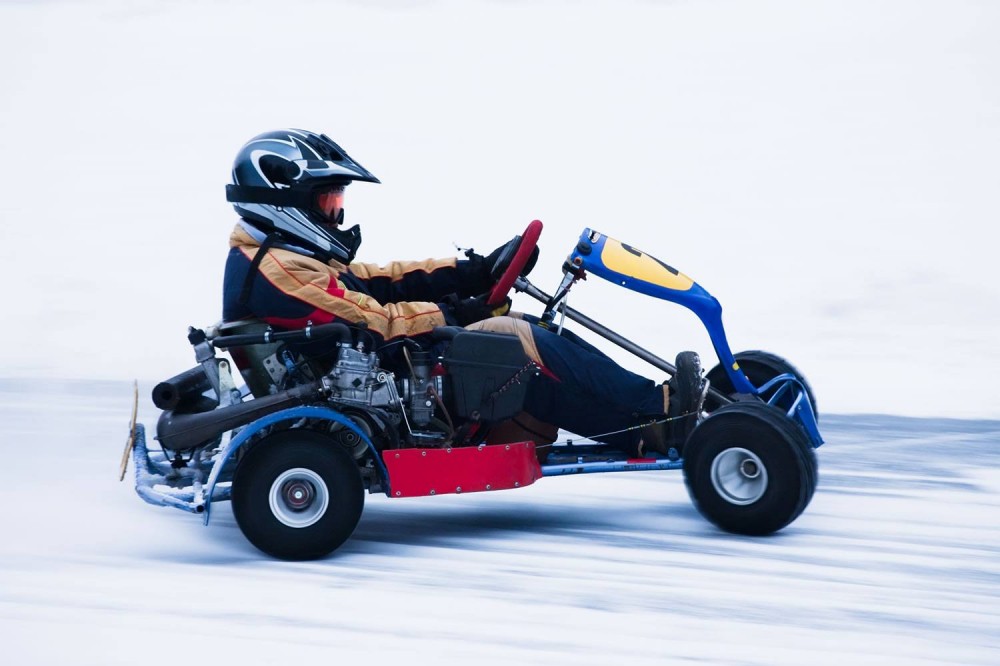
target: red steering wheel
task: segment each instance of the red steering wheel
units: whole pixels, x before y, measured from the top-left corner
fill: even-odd
[[[527,227],[522,235],[514,238],[509,244],[512,249],[505,251],[497,263],[502,265],[507,256],[513,255],[500,277],[489,294],[488,305],[498,305],[504,301],[522,271],[526,266],[534,250],[543,227],[542,221],[534,220]]]

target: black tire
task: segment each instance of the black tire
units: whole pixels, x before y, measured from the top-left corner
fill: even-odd
[[[803,384],[817,421],[819,417],[816,400],[811,387],[801,372],[785,359],[772,353],[758,350],[738,352],[734,356],[740,367],[752,384],[757,387],[782,374],[791,374]],[[728,396],[735,395],[735,389],[724,367],[720,364],[713,367],[706,375],[711,387]],[[723,404],[709,395],[704,401],[704,410],[711,413]],[[772,389],[761,396],[766,401],[775,393]],[[788,404],[778,405],[786,408],[790,406],[791,397]]]
[[[688,492],[696,508],[708,520],[722,529],[732,533],[760,536],[778,531],[796,519],[811,501],[818,479],[818,467],[814,451],[805,432],[776,408],[760,402],[741,402],[721,407],[698,425],[686,443],[683,469]]]
[[[348,452],[328,436],[306,430],[296,429],[276,432],[263,438],[248,451],[237,467],[233,478],[232,495],[233,512],[240,529],[251,543],[265,553],[285,560],[308,560],[323,557],[344,543],[355,529],[364,507],[364,487],[357,465]]]

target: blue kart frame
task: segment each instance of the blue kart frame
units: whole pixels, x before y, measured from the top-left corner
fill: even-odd
[[[630,290],[680,305],[692,311],[706,328],[720,363],[737,393],[755,397],[770,396],[764,401],[776,405],[791,402],[786,413],[806,431],[815,448],[823,443],[813,408],[803,381],[792,373],[781,373],[760,386],[754,386],[741,369],[728,341],[722,321],[722,307],[718,300],[696,282],[671,266],[633,247],[588,228],[584,230],[568,261],[575,270],[567,272],[567,280],[571,282],[588,272]],[[550,321],[557,308],[575,321],[672,374],[673,366],[628,342],[587,318],[564,308],[569,285],[564,279],[561,303],[555,303],[538,292],[531,294],[546,300],[547,310],[543,318]],[[530,293],[534,292],[526,282],[521,287]],[[717,399],[725,400],[725,396],[717,395]]]

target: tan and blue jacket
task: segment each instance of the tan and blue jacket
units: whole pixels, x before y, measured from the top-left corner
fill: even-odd
[[[300,328],[310,323],[340,322],[350,324],[366,324],[378,344],[399,338],[421,336],[447,323],[439,303],[450,293],[468,297],[478,285],[463,284],[456,258],[390,263],[384,266],[357,262],[345,265],[333,260],[327,262],[308,256],[295,248],[268,247],[253,275],[250,268],[262,244],[240,222],[230,235],[230,250],[225,269],[224,286],[223,320],[228,321],[256,318],[280,328]]]

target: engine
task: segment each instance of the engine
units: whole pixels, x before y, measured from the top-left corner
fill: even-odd
[[[464,444],[471,432],[483,432],[476,424],[490,425],[510,418],[522,410],[529,378],[538,372],[516,336],[459,330],[448,335],[446,352],[440,358],[431,353],[403,348],[405,366],[396,374],[381,367],[378,354],[353,341],[348,328],[342,324],[326,324],[300,331],[274,333],[270,330],[209,337],[202,331],[193,328],[189,334],[199,365],[156,386],[153,392],[154,404],[163,410],[157,425],[157,436],[166,451],[187,452],[210,444],[225,433],[275,412],[305,404],[329,404],[355,420],[363,430],[386,436],[384,445],[417,444],[427,446]],[[316,339],[320,332],[336,335],[336,362],[322,375],[301,359],[297,361],[278,343]],[[254,399],[243,400],[234,385],[228,363],[214,355],[214,348],[230,348]]]
[[[426,427],[434,418],[437,401],[441,399],[444,390],[442,377],[432,375],[433,359],[430,354],[423,352],[408,354],[410,376],[399,379],[379,366],[378,354],[344,345],[340,347],[337,361],[333,367],[322,379],[323,387],[329,394],[331,400],[344,404],[385,409],[391,414],[398,415],[403,410],[402,418],[417,427]]]

